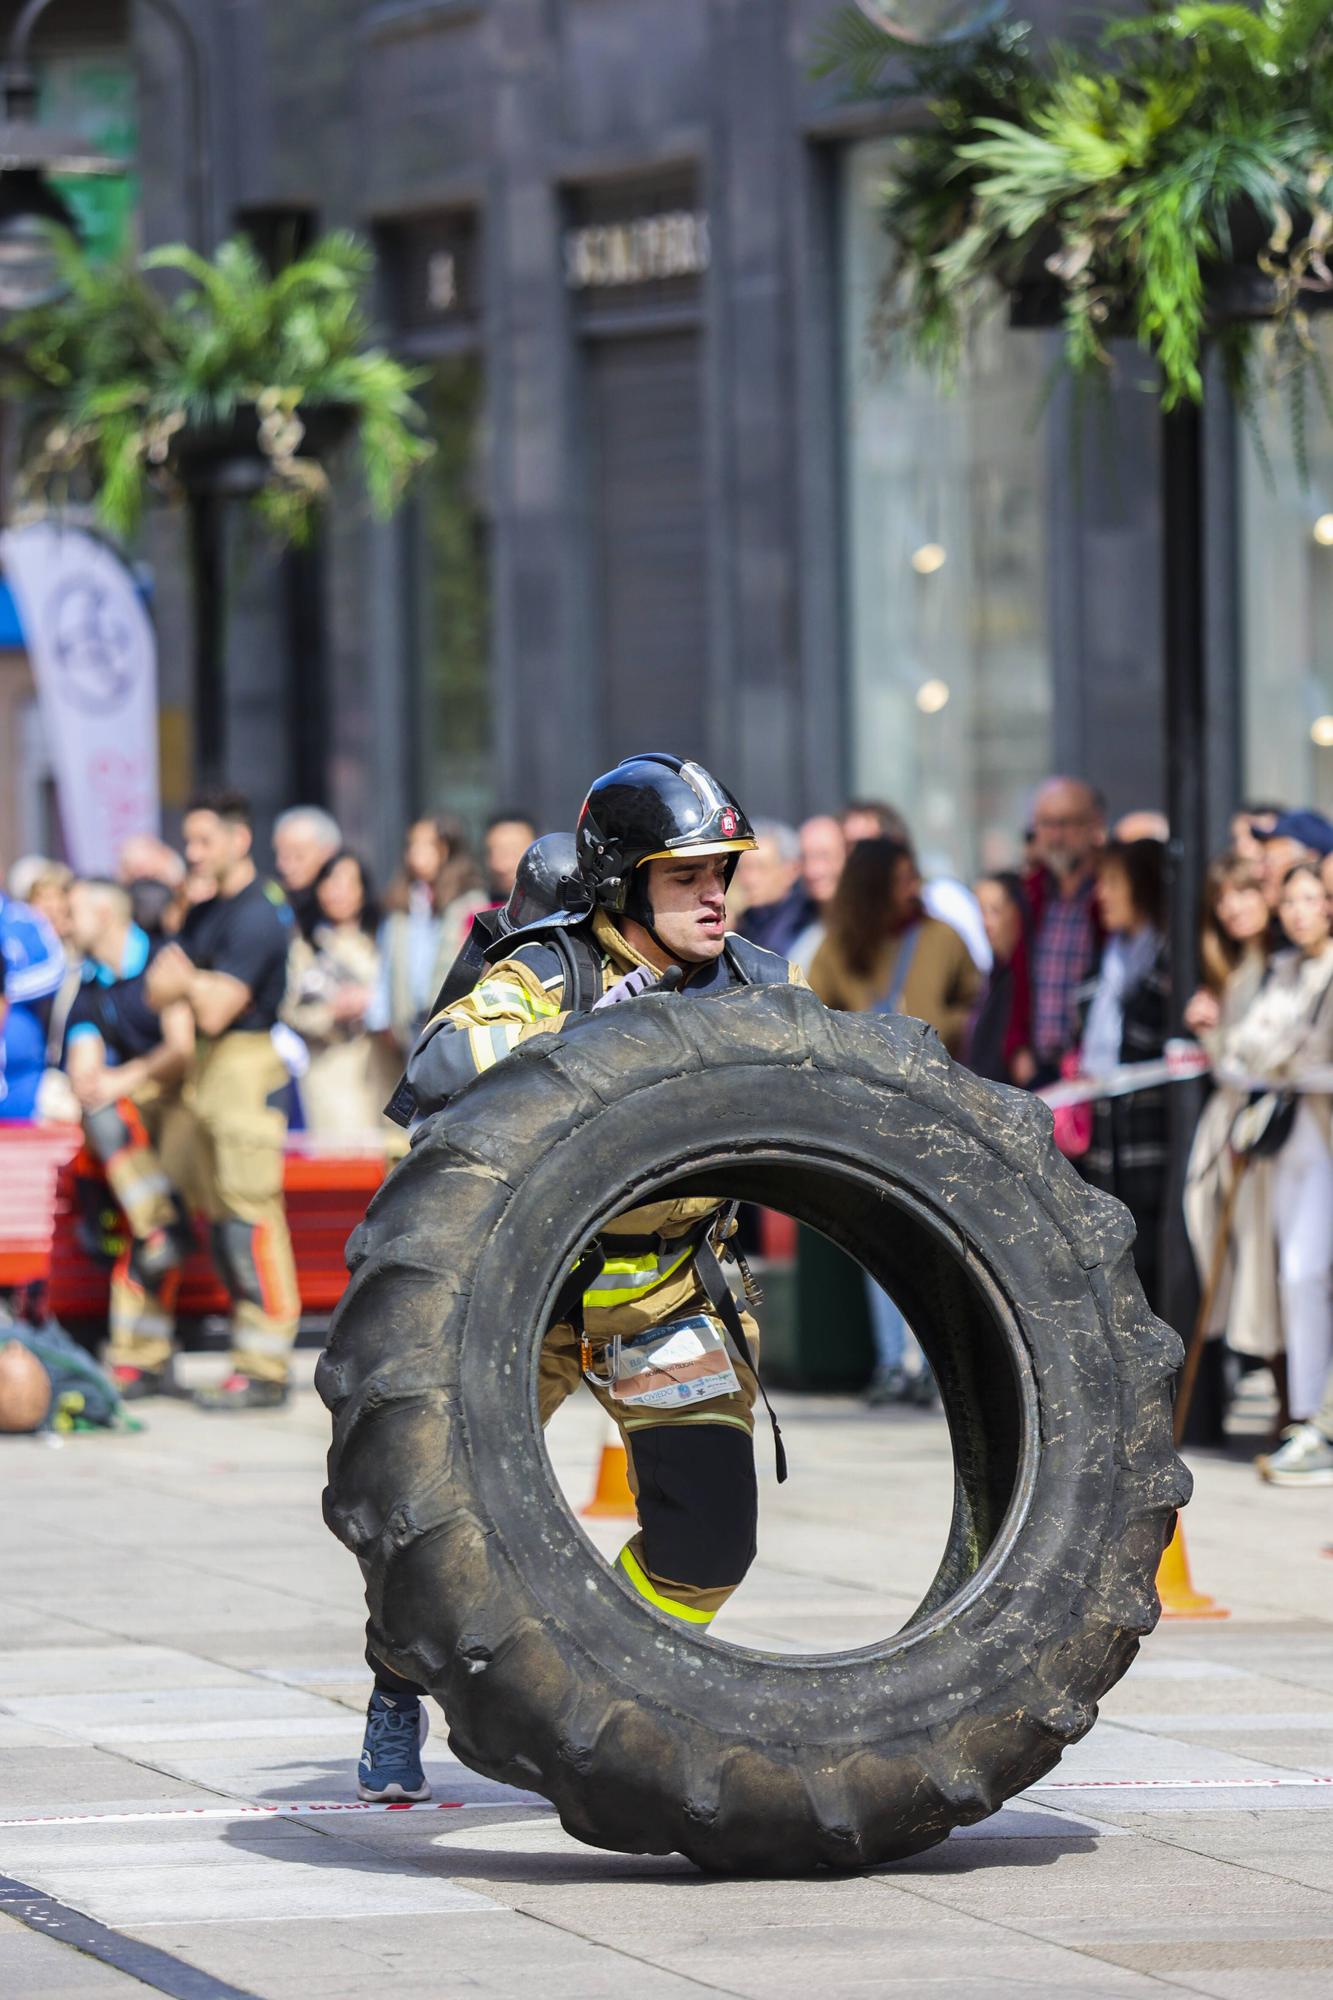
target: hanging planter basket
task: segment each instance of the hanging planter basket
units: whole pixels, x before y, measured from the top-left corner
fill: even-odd
[[[288,450],[276,453],[267,439],[278,435],[278,427],[252,403],[238,404],[230,423],[213,425],[188,425],[174,435],[165,465],[187,496],[252,497],[279,475],[284,462],[297,461],[307,466],[323,468],[355,429],[357,414],[352,405],[337,403],[302,404],[294,414],[301,431]]]
[[[167,246],[129,263],[96,263],[68,235],[52,240],[64,285],[59,299],[11,320],[6,329],[10,385],[28,412],[20,485],[50,506],[90,500],[106,532],[131,541],[149,500],[245,499],[279,542],[304,542],[330,486],[324,469],[341,444],[354,438],[371,511],[388,518],[432,449],[414,392],[426,377],[374,344],[367,305],[374,270],[369,249],[347,233],[334,232],[275,274],[243,236],[224,242],[210,260],[184,246]]]
[[[1000,292],[1015,327],[1059,329],[1066,369],[1085,385],[1108,381],[1111,340],[1127,338],[1158,365],[1163,409],[1203,400],[1205,357],[1216,350],[1238,406],[1253,418],[1261,393],[1281,384],[1292,402],[1295,443],[1301,451],[1301,399],[1312,382],[1333,417],[1333,380],[1306,322],[1333,302],[1333,8],[1316,0],[1191,0],[1129,21],[1107,11],[1102,33],[1076,46],[1048,41],[1026,23],[1009,20],[962,43],[921,48],[876,29],[862,11],[845,7],[826,32],[822,73],[843,75],[856,97],[876,96],[930,113],[903,135],[880,211],[891,250],[881,324],[918,360],[953,375],[978,317]]]
[[[1312,277],[1290,293],[1275,270],[1272,248],[1273,225],[1248,198],[1232,205],[1228,215],[1231,257],[1205,268],[1206,322],[1213,332],[1227,326],[1272,324],[1288,309],[1314,315],[1333,308],[1333,285]],[[1009,288],[1009,324],[1021,330],[1058,330],[1066,324],[1068,289],[1052,266],[1064,248],[1061,232],[1053,225],[1043,230],[1025,255],[1017,281]],[[1129,273],[1099,273],[1094,266],[1092,283],[1114,302],[1099,330],[1108,339],[1136,337],[1137,327],[1124,302],[1132,279]],[[1307,242],[1315,220],[1309,211],[1295,211],[1291,216],[1291,242]]]

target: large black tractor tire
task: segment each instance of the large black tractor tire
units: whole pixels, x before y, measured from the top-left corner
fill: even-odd
[[[363,1567],[376,1651],[437,1695],[449,1718],[451,1746],[468,1766],[550,1798],[571,1834],[606,1849],[682,1853],[709,1870],[781,1872],[863,1867],[926,1849],[1042,1777],[1097,1718],[1097,1700],[1125,1671],[1159,1614],[1154,1571],[1190,1481],[1172,1446],[1170,1408],[1181,1343],[1147,1308],[1130,1259],[1133,1226],[1123,1206],[1085,1186],[1054,1148],[1047,1109],[958,1068],[920,1022],[830,1013],[804,990],[753,987],[707,1002],[650,996],[532,1043],[478,1080],[421,1129],[350,1242],[351,1278],[316,1379],[334,1419],[325,1518]],[[770,1203],[821,1229],[890,1286],[923,1341],[940,1385],[955,1456],[955,1508],[939,1573],[907,1628],[875,1645],[829,1656],[777,1656],[727,1646],[650,1609],[592,1549],[557,1490],[536,1419],[536,1356],[552,1300],[579,1247],[607,1216],[667,1186]]]

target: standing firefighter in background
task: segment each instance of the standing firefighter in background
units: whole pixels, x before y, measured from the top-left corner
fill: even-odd
[[[65,1034],[66,1068],[82,1110],[85,1137],[126,1217],[130,1236],[113,1269],[110,1295],[108,1364],[122,1399],[138,1401],[168,1387],[180,1269],[192,1238],[180,1188],[188,1173],[194,1127],[181,1093],[195,1047],[193,1021],[184,999],[156,1012],[146,994],[146,976],[153,952],[146,932],[132,920],[129,891],[112,881],[81,880],[70,891],[72,937],[84,960],[81,985],[71,1008]]]
[[[287,1070],[270,1037],[284,997],[292,920],[281,891],[259,880],[251,855],[252,827],[249,803],[236,793],[217,793],[192,802],[183,821],[186,855],[191,874],[212,887],[213,894],[190,910],[177,943],[165,945],[150,965],[146,981],[149,1002],[160,1010],[184,1000],[194,1020],[197,1054],[190,1104],[195,1128],[191,1146],[190,1179],[211,1226],[211,1253],[232,1301],[232,1368],[220,1387],[197,1393],[199,1406],[220,1412],[277,1406],[287,1398],[290,1351],[297,1331],[300,1303],[282,1193]]]
[[[736,1307],[715,1255],[730,1213],[714,1199],[658,1201],[615,1217],[577,1268],[541,1350],[538,1411],[544,1424],[583,1378],[616,1422],[625,1441],[640,1526],[619,1557],[621,1573],[650,1605],[690,1626],[705,1627],[742,1580],[754,1556],[758,1497],[752,1456],[758,1327]],[[432,1113],[525,1040],[559,1031],[572,1016],[624,1003],[646,992],[679,988],[683,1002],[753,983],[805,983],[798,969],[726,930],[726,890],[740,853],[755,846],[751,825],[733,797],[699,765],[659,753],[630,758],[593,784],[576,825],[576,876],[564,885],[567,908],[501,937],[471,991],[433,1014],[412,1053],[406,1078],[418,1113]],[[358,1778],[362,1798],[428,1798],[419,1750],[424,1724],[420,1689],[377,1658],[373,1629],[366,1657],[375,1675]]]

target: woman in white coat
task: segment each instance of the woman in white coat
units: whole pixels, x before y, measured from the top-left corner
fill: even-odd
[[[1290,1416],[1298,1425],[1320,1407],[1333,1355],[1333,1149],[1330,1145],[1333,1099],[1325,1093],[1299,1093],[1289,1132],[1271,1160],[1272,1226],[1276,1246]],[[1298,1081],[1304,1072],[1333,1062],[1333,930],[1328,897],[1315,864],[1301,863],[1289,871],[1282,886],[1278,915],[1291,948],[1275,955],[1258,996],[1235,1031],[1225,1038],[1224,1061],[1259,1077]]]
[[[1253,1160],[1238,1182],[1229,1136],[1245,1094],[1219,1083],[1206,1101],[1193,1138],[1186,1176],[1184,1210],[1188,1233],[1205,1297],[1221,1251],[1225,1251],[1212,1296],[1207,1338],[1268,1364],[1274,1373],[1281,1409],[1285,1411],[1285,1364],[1277,1290],[1276,1254],[1270,1219],[1271,1163]],[[1228,1039],[1239,1027],[1264,981],[1271,916],[1257,860],[1232,852],[1211,864],[1205,886],[1199,953],[1204,981],[1187,1006],[1183,1020],[1215,1064],[1222,1060]],[[1209,1403],[1218,1432],[1223,1418],[1220,1375]],[[1225,1222],[1228,1243],[1218,1242]]]

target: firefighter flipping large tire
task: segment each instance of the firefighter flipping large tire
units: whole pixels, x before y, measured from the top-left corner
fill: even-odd
[[[653,995],[520,1048],[424,1125],[351,1242],[353,1276],[318,1377],[335,1419],[325,1516],[363,1567],[376,1650],[443,1704],[455,1753],[477,1771],[548,1796],[571,1834],[606,1849],[683,1853],[708,1870],[789,1872],[868,1866],[925,1849],[1038,1780],[1085,1731],[1158,1617],[1155,1566],[1190,1481],[1171,1444],[1170,1406],[1181,1344],[1147,1309],[1129,1257],[1133,1228],[1123,1206],[1083,1185],[1054,1149],[1045,1108],[956,1067],[920,1022],[830,1013],[803,989],[741,989],[705,1007]],[[580,1247],[611,1214],[664,1188],[765,1201],[816,1225],[890,1287],[921,1337],[942,1392],[955,1456],[955,1509],[938,1575],[906,1629],[858,1652],[811,1658],[731,1648],[657,1612],[594,1552],[559,1495],[537,1423],[536,1362],[551,1303]]]

